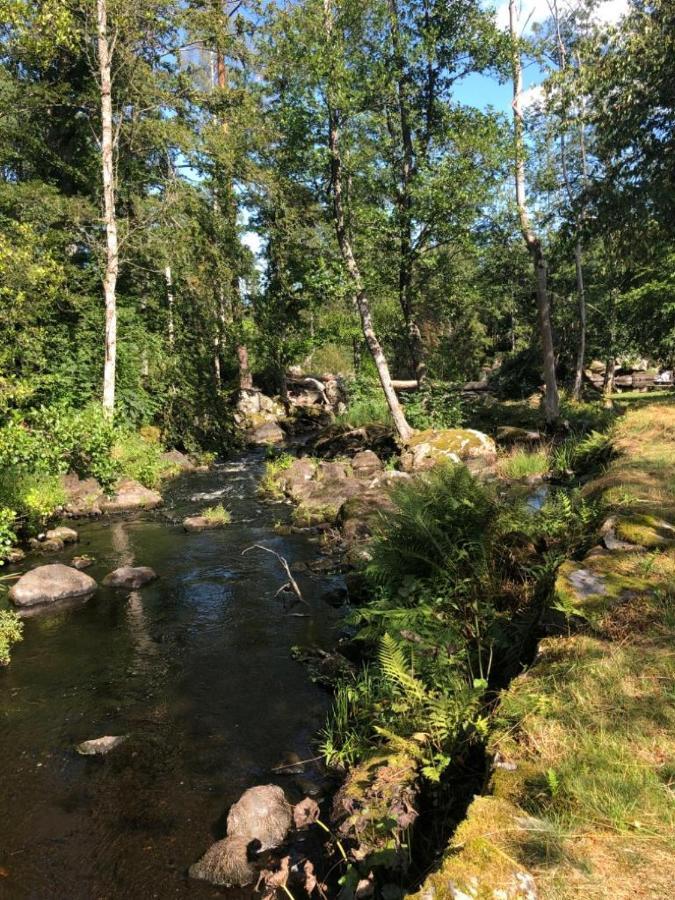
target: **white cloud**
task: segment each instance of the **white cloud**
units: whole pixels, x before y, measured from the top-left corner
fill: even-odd
[[[520,27],[527,32],[531,30],[533,24],[542,22],[550,17],[550,8],[548,0],[521,0],[519,7],[519,17]],[[629,0],[601,0],[593,15],[594,20],[600,25],[609,25],[616,24],[622,16],[626,14],[630,7]],[[499,28],[505,29],[509,28],[509,5],[508,0],[504,0],[496,8],[496,21]],[[577,4],[572,0],[560,0],[559,7],[561,11],[573,9]]]
[[[543,103],[544,97],[542,84],[535,84],[524,90],[521,96],[521,102],[524,109],[539,106]]]

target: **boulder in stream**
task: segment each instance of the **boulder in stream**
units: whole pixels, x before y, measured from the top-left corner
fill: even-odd
[[[275,785],[263,785],[246,790],[240,800],[231,807],[227,820],[228,834],[226,838],[213,844],[199,861],[191,866],[189,872],[191,877],[207,881],[215,885],[243,886],[252,882],[257,876],[252,864],[257,852],[279,846],[284,841],[293,821],[293,810],[281,788]]]
[[[60,526],[46,531],[46,539],[60,541],[65,544],[70,543],[76,543],[79,539],[79,534],[75,529],[64,526]]]
[[[146,488],[137,481],[129,478],[122,478],[117,486],[115,493],[112,497],[104,499],[101,504],[102,511],[108,513],[124,512],[147,509],[154,509],[162,504],[162,498],[159,492]]]
[[[156,572],[150,567],[139,567],[123,566],[111,572],[104,577],[103,584],[110,587],[124,589],[133,590],[141,587],[151,581],[157,578]]]
[[[95,592],[97,585],[94,579],[72,567],[61,564],[51,564],[38,567],[23,575],[9,592],[9,599],[18,607],[32,607],[67,600],[86,600]]]
[[[126,741],[127,737],[125,734],[120,736],[104,736],[96,739],[92,739],[82,742],[75,747],[76,752],[81,755],[89,756],[94,755],[105,755],[118,746]]]

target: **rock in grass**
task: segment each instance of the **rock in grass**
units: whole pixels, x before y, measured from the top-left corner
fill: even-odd
[[[95,592],[97,585],[94,579],[72,567],[61,564],[51,564],[38,567],[23,575],[9,592],[9,598],[17,607],[31,607],[65,600],[88,599]]]
[[[46,536],[47,540],[54,540],[61,541],[65,544],[70,543],[76,543],[79,539],[79,535],[76,530],[65,526],[59,526],[59,527],[46,531]]]
[[[157,578],[156,572],[151,567],[137,567],[123,566],[111,572],[104,577],[103,584],[110,587],[116,588],[133,590],[139,588]]]
[[[126,734],[121,736],[105,736],[95,739],[88,740],[76,745],[75,749],[78,754],[83,755],[104,755],[127,740]]]

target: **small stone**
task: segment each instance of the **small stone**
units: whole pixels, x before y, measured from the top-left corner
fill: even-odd
[[[135,567],[125,566],[117,569],[105,576],[103,580],[104,585],[115,588],[134,590],[157,578],[156,572],[151,567]]]
[[[22,549],[18,548],[10,548],[5,554],[7,562],[12,563],[16,563],[21,561],[25,558],[26,554]]]
[[[76,745],[75,749],[78,754],[87,756],[94,755],[105,755],[116,747],[128,740],[126,735],[120,736],[105,736],[95,739],[88,740]]]
[[[47,539],[41,540],[32,538],[28,541],[31,548],[35,550],[39,550],[45,552],[58,552],[64,549],[64,544],[62,540],[56,539]]]
[[[76,556],[71,559],[71,565],[76,569],[81,570],[85,569],[89,567],[93,564],[95,560],[91,557],[86,555]]]
[[[224,527],[226,523],[222,520],[204,516],[198,515],[185,518],[182,523],[183,527],[186,532],[200,532],[208,530],[218,529]]]

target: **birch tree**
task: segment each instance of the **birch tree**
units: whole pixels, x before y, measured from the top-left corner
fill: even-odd
[[[535,280],[538,326],[542,351],[545,387],[544,407],[547,425],[554,426],[559,419],[560,411],[551,320],[551,311],[547,272],[547,262],[541,239],[534,230],[528,209],[526,193],[524,123],[522,107],[522,69],[516,0],[509,0],[509,28],[512,45],[512,61],[514,144],[515,197],[521,232],[533,266]]]

